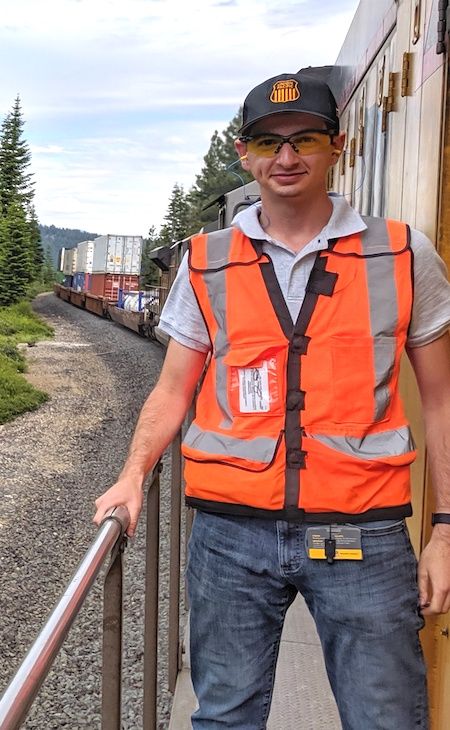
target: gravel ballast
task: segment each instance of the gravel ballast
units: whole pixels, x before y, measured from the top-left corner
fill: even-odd
[[[32,308],[55,328],[55,338],[26,349],[30,381],[50,394],[50,400],[39,409],[0,427],[1,510],[0,515],[0,635],[2,659],[0,663],[0,687],[3,691],[95,536],[97,528],[92,523],[94,499],[113,483],[121,468],[141,406],[157,378],[165,355],[163,347],[58,299],[54,294],[43,294],[36,299]],[[100,729],[102,581],[96,581],[23,727],[44,730],[64,728]],[[125,551],[125,594],[123,730],[141,730],[142,722],[143,605],[145,549],[145,522],[142,518],[136,535]],[[159,670],[159,730],[167,729],[171,697],[167,690],[168,539],[170,519],[169,488],[170,465],[165,455],[161,495],[161,563],[160,567],[161,627]]]

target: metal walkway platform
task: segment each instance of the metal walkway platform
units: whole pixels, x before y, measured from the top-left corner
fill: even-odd
[[[288,611],[283,632],[277,669],[272,707],[267,727],[268,730],[293,730],[301,726],[305,730],[341,730],[337,709],[331,692],[326,674],[320,645],[314,623],[302,598],[299,596]],[[191,730],[190,717],[195,708],[196,704],[190,679],[189,660],[187,655],[185,665],[178,678],[169,728],[169,730]]]

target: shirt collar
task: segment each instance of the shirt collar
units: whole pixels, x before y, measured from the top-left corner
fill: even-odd
[[[358,233],[366,229],[367,227],[358,212],[352,208],[344,197],[336,194],[328,194],[333,205],[333,210],[329,221],[318,236],[328,240]],[[259,213],[261,209],[261,202],[257,202],[241,211],[233,218],[232,225],[238,228],[247,236],[254,239],[274,242],[261,226],[259,218]]]

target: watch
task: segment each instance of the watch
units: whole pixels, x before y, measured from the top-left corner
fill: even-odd
[[[433,526],[438,523],[441,523],[450,524],[450,513],[433,513],[431,519],[432,526]]]

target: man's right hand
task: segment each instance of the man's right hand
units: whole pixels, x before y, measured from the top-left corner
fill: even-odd
[[[97,510],[93,520],[95,524],[100,525],[106,514],[113,508],[122,505],[128,509],[130,516],[130,522],[126,533],[129,537],[133,537],[135,533],[139,516],[142,509],[143,499],[144,495],[141,486],[137,484],[129,479],[121,478],[94,502]]]

